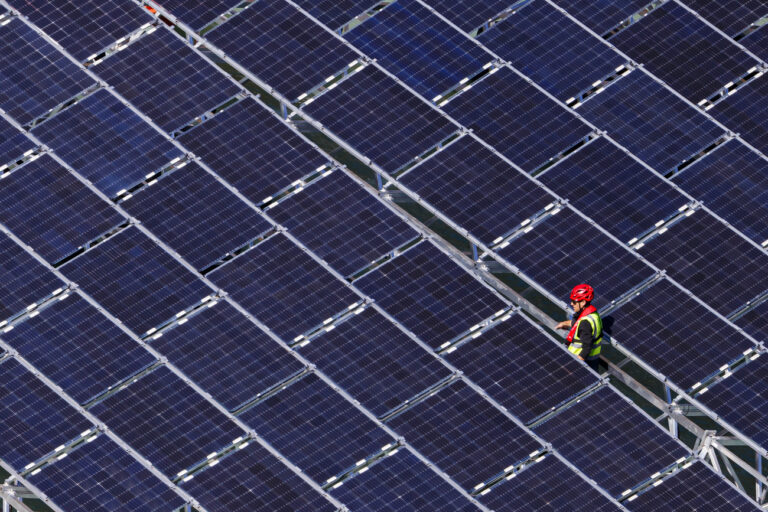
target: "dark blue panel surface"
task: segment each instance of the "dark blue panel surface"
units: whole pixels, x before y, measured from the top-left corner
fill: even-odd
[[[83,61],[111,45],[121,38],[153,20],[149,13],[138,5],[97,0],[11,0],[9,3],[68,51],[79,61]]]
[[[219,302],[213,307],[192,318],[187,322],[164,332],[160,338],[150,340],[151,344],[175,365],[228,409],[233,409],[267,389],[301,370],[303,366],[274,340],[226,302]]]
[[[97,439],[71,453],[64,459],[46,467],[42,472],[28,477],[32,483],[50,498],[56,505],[69,512],[134,512],[140,510],[174,510],[184,505],[184,500],[105,435],[100,435]]]
[[[745,330],[749,334],[759,341],[768,342],[768,302],[765,302],[735,321],[737,325]]]
[[[532,171],[583,139],[592,129],[581,121],[574,114],[558,104],[507,68],[502,68],[499,72],[475,84],[470,91],[465,92],[454,98],[443,108],[448,113],[526,171]]]
[[[235,439],[246,434],[240,428],[168,369],[162,366],[92,407],[90,411],[102,420],[118,435],[167,475],[172,478],[179,472],[205,459],[208,454],[218,451],[232,444]]]
[[[600,129],[607,131],[610,136],[662,174],[686,160],[712,143],[723,134],[723,130],[701,113],[645,74],[636,70],[627,75],[598,95],[586,101],[577,111]]]
[[[80,182],[66,169],[46,154],[9,175],[0,188],[0,221],[50,263],[54,263],[76,251],[81,246],[126,220],[106,202]]]
[[[377,303],[418,336],[434,348],[464,332],[477,323],[504,309],[505,303],[452,260],[429,242],[423,242],[355,282],[363,292],[375,299]]]
[[[136,41],[125,49],[113,55],[94,68],[95,72],[125,98],[166,131],[178,130],[197,117],[219,105],[242,90],[217,70],[216,66],[207,62],[163,25],[159,30]]]
[[[250,207],[195,162],[186,167],[161,178],[156,185],[138,191],[136,196],[121,204],[127,211],[138,219],[151,231],[198,269],[202,269],[224,256],[236,250],[270,229],[272,225],[256,211]]]
[[[661,178],[643,166],[606,139],[600,137],[538,177],[545,185],[561,196],[569,200],[571,204],[599,222],[610,233],[625,242],[655,227],[657,222],[675,213],[690,200]]]
[[[764,76],[746,84],[730,96],[717,103],[710,111],[715,118],[765,154],[768,150],[768,127],[765,122],[765,110],[764,106],[768,104],[768,79]]]
[[[104,193],[113,198],[118,191],[144,179],[145,175],[158,170],[175,158],[181,156],[181,152],[154,130],[138,116],[105,91],[99,91],[35,128],[33,133],[54,150],[57,154]]]
[[[452,22],[467,32],[473,31],[502,12],[513,5],[516,2],[508,0],[466,0],[458,2],[454,0],[429,0],[428,4],[433,7]]]
[[[64,274],[78,284],[110,312],[121,320],[137,334],[142,335],[148,330],[170,319],[177,313],[195,304],[212,292],[208,287],[136,228],[128,228],[60,268]]]
[[[321,84],[328,78],[346,69],[359,56],[322,27],[314,22],[288,3],[281,0],[262,0],[207,34],[206,38],[233,59],[291,100]]]
[[[764,60],[768,59],[768,30],[765,30],[766,25],[762,25],[761,29],[756,30],[744,38],[739,41],[743,46],[752,52],[757,56]],[[768,11],[768,7],[764,10]]]
[[[557,0],[557,5],[565,10],[599,35],[603,35],[649,4],[649,0]]]
[[[542,444],[498,410],[461,380],[433,395],[424,402],[419,404],[388,421],[388,425],[405,438],[416,449],[443,470],[469,493],[477,485],[485,482],[503,472],[507,467],[527,459],[530,453],[542,449]]]
[[[4,119],[0,117],[0,162],[0,166],[13,163],[20,159],[27,151],[31,150],[36,146],[25,134],[18,130],[12,125]]]
[[[554,407],[597,382],[597,377],[575,358],[557,346],[555,341],[547,336],[520,315],[513,315],[510,319],[485,332],[479,337],[461,346],[446,357],[449,362],[463,372],[468,378],[482,387],[498,402],[523,421],[527,423],[548,412]]]
[[[375,310],[368,308],[357,317],[336,326],[332,331],[325,334],[300,349],[300,353],[316,365],[324,373],[377,416],[381,416],[449,375],[450,371],[433,356]]]
[[[306,10],[313,16],[333,30],[339,29],[340,27],[375,5],[369,0],[299,0],[295,2]]]
[[[305,190],[269,210],[268,214],[294,235],[341,274],[347,276],[365,267],[419,234],[378,200],[341,171],[337,172],[309,184]]]
[[[371,65],[358,74],[343,82],[334,90],[321,96],[305,109],[309,114],[364,155],[389,172],[396,170],[416,157],[432,148],[457,130],[456,126],[385,74]]]
[[[46,455],[62,444],[78,438],[82,432],[92,427],[92,424],[30,372],[14,359],[8,359],[0,363],[0,378],[3,384],[0,388],[0,430],[4,433],[0,437],[0,458],[18,471],[22,470],[26,464],[33,462]]]
[[[728,35],[733,36],[744,30],[751,24],[768,13],[764,0],[719,0],[715,3],[711,0],[684,0],[685,4],[695,10],[708,21],[722,30]]]
[[[224,13],[230,9],[242,3],[242,1],[234,0],[161,0],[160,4],[183,22],[188,25],[193,29],[197,31],[205,27],[209,24],[218,16]]]
[[[251,313],[288,342],[357,302],[359,297],[283,235],[277,234],[210,274],[210,279],[224,290]]]
[[[14,19],[0,31],[0,43],[5,49],[0,58],[0,106],[19,123],[27,123],[44,114],[57,105],[72,97],[94,82],[72,62],[20,20]]]
[[[77,294],[71,294],[65,299],[46,309],[35,317],[25,320],[3,336],[18,352],[81,404],[149,365],[155,360],[148,352]]]
[[[465,136],[410,171],[400,181],[426,201],[482,241],[489,244],[553,202],[554,198],[522,173],[474,139]]]

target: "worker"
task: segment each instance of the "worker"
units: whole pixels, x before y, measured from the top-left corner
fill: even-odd
[[[594,370],[598,372],[599,356],[601,351],[602,333],[602,322],[596,308],[590,303],[594,298],[594,290],[589,284],[580,284],[574,287],[570,295],[570,304],[574,311],[573,319],[557,323],[556,329],[570,329],[566,341],[568,345],[568,350],[584,361]]]

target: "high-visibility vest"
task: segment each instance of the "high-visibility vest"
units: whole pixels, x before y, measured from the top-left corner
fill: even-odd
[[[602,322],[599,314],[595,312],[584,316],[578,319],[573,340],[568,347],[568,350],[576,355],[580,355],[582,351],[583,345],[578,336],[579,327],[581,322],[586,320],[591,324],[594,340],[590,353],[583,359],[597,359],[601,351],[602,333]]]

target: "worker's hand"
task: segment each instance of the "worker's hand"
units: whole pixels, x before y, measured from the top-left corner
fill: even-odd
[[[585,361],[585,359],[583,358],[584,357],[578,356],[580,360]]]
[[[554,327],[557,329],[570,329],[571,325],[571,322],[567,320],[565,321],[560,322]]]

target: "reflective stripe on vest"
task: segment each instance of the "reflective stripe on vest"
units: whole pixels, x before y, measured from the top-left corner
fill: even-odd
[[[583,346],[578,336],[578,330],[582,321],[586,320],[591,324],[594,340],[592,348],[589,354],[585,359],[596,359],[599,355],[601,351],[602,333],[602,321],[598,313],[593,313],[580,318],[578,321],[573,341],[568,347],[569,351],[577,355],[581,354]]]

